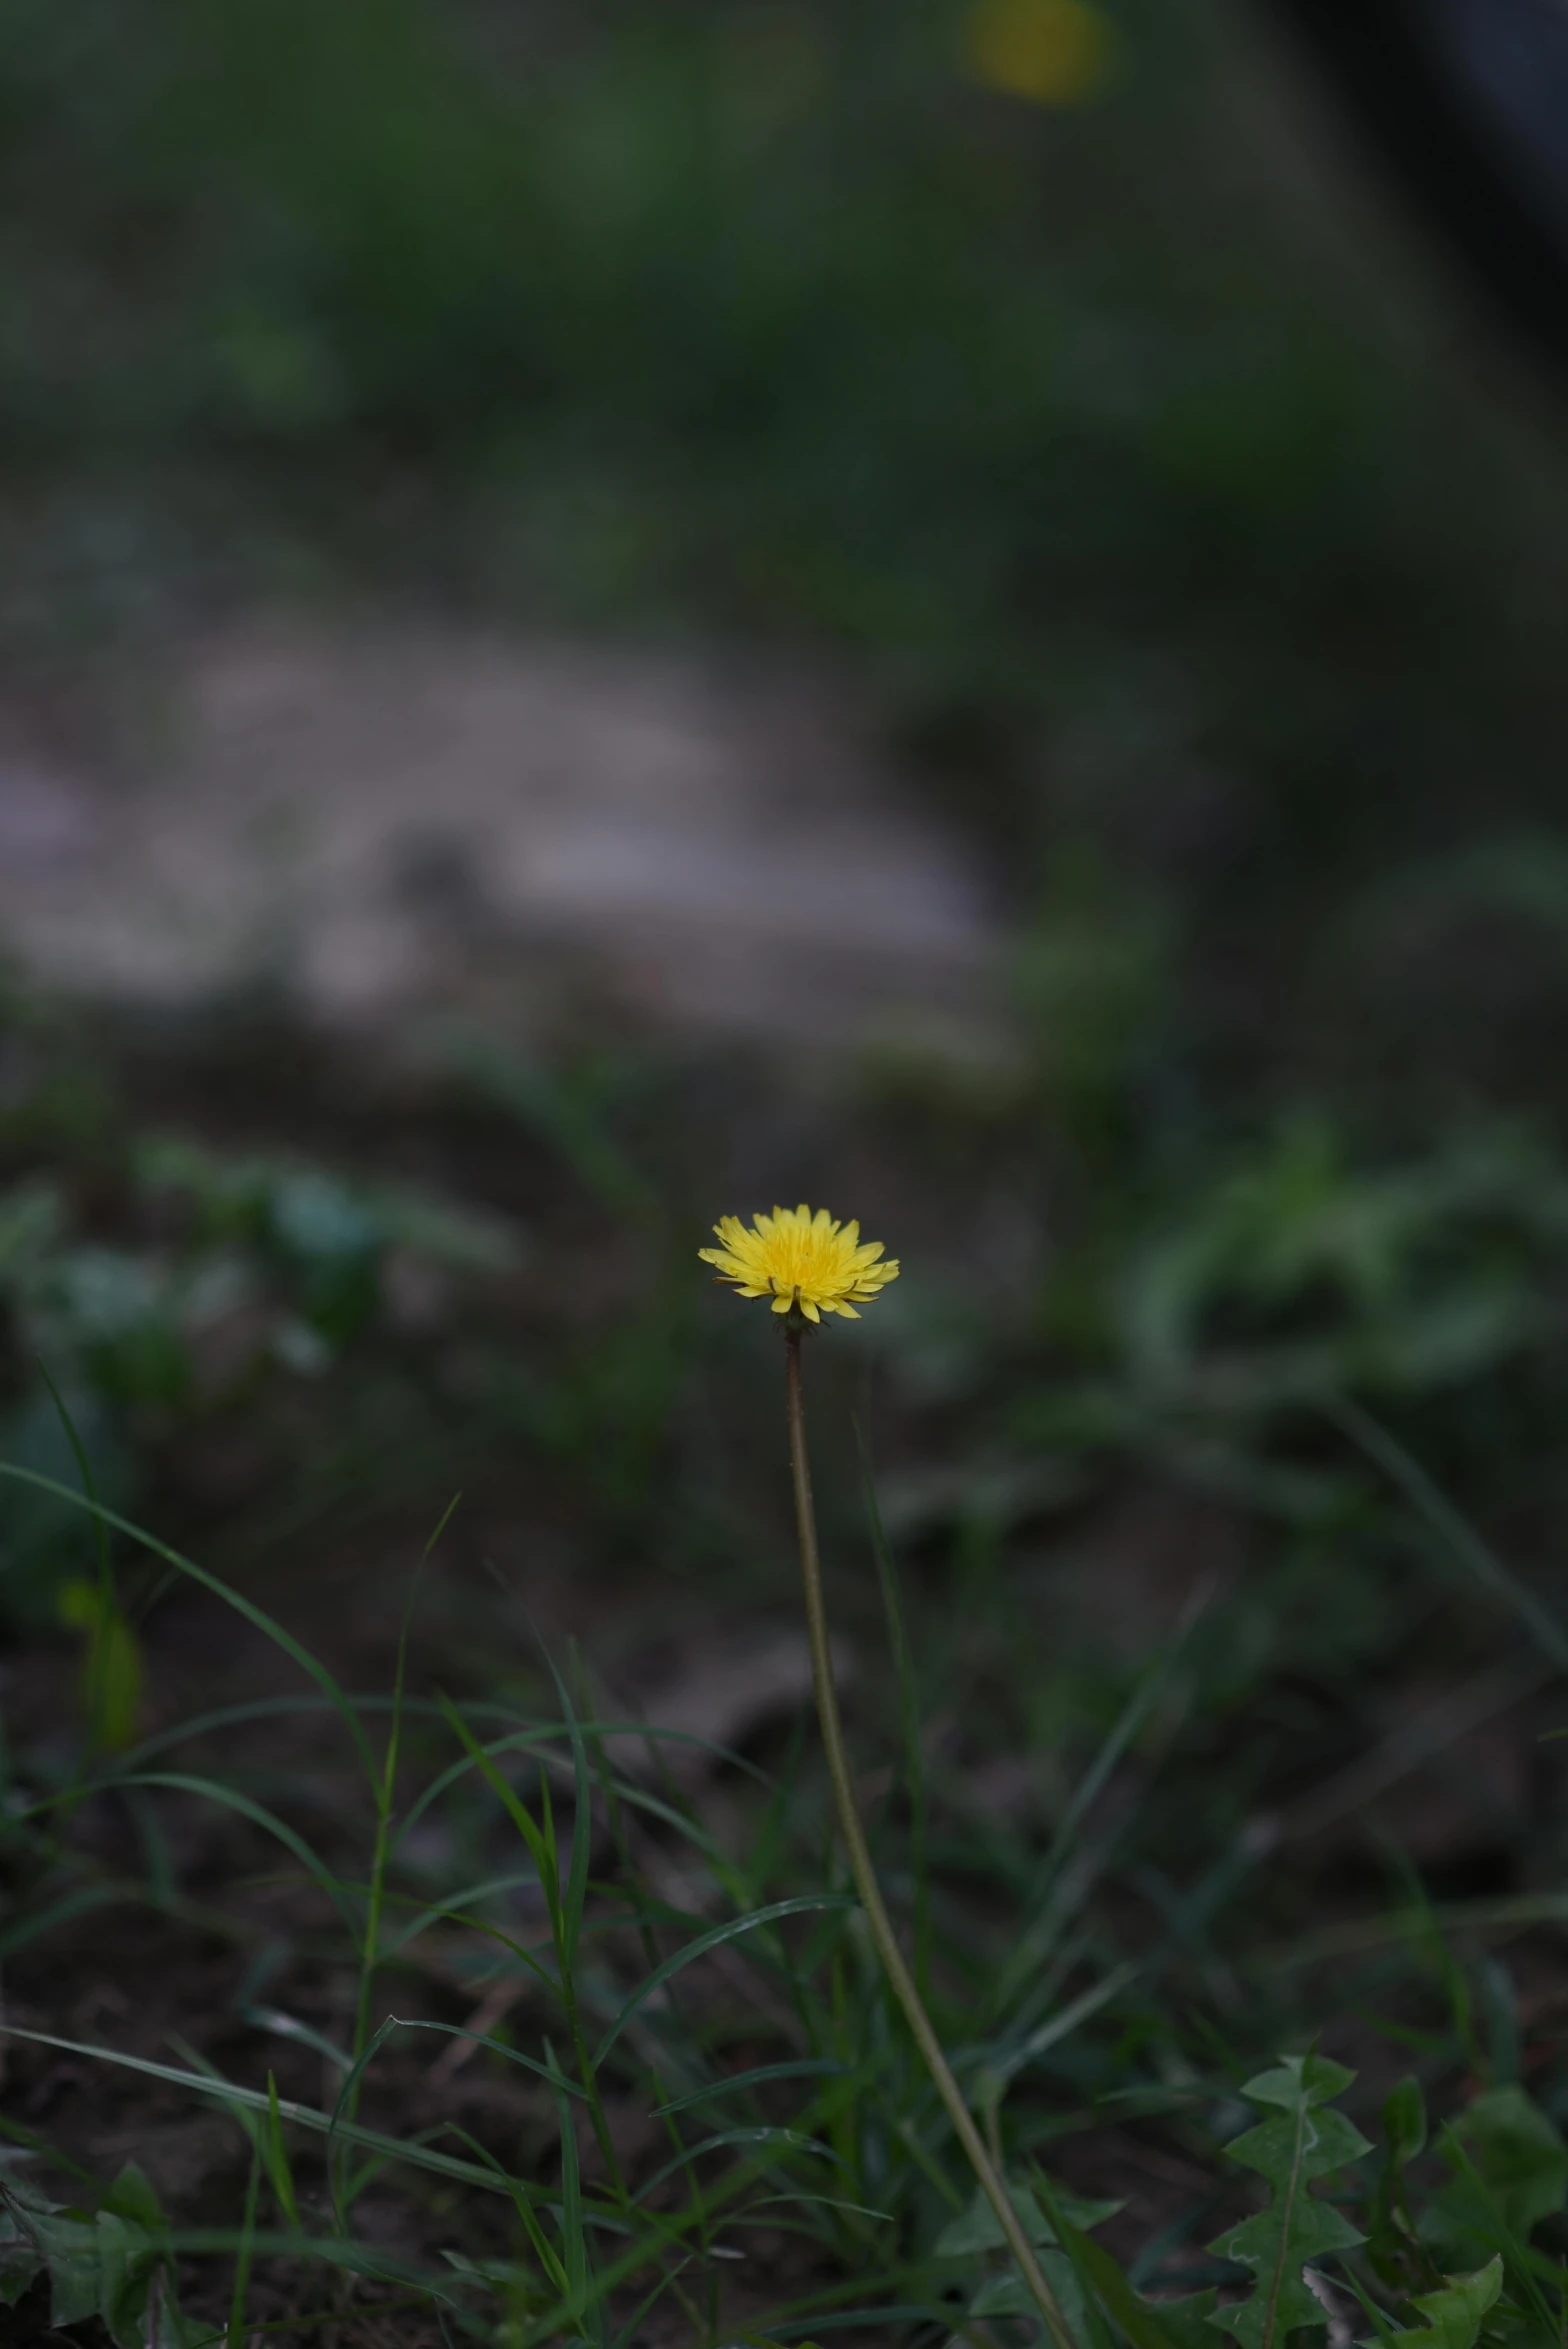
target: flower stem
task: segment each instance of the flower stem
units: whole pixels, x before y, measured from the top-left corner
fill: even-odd
[[[816,1703],[840,1828],[854,1881],[885,1975],[899,2003],[933,2083],[1057,2349],[1077,2349],[1061,2307],[1045,2275],[1009,2193],[990,2157],[949,2065],[900,1948],[877,1881],[856,1802],[843,1737],[826,1616],[805,1431],[800,1328],[785,1329],[790,1453]]]

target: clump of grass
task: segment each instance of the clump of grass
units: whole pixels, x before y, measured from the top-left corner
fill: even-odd
[[[889,1993],[858,1895],[823,1865],[819,1801],[797,1764],[776,1777],[744,1765],[752,1799],[743,1834],[723,1833],[649,1756],[668,1748],[657,1729],[596,1710],[553,1668],[542,1708],[410,1690],[418,1618],[410,1595],[389,1694],[360,1698],[258,1604],[103,1506],[24,1469],[9,1468],[233,1611],[302,1676],[303,1694],[212,1714],[117,1753],[100,1744],[57,1792],[13,1788],[6,1819],[16,1903],[2,1945],[13,1968],[41,1955],[71,1916],[140,1906],[189,1929],[246,1934],[242,1883],[225,1909],[187,1891],[154,1829],[139,1871],[111,1863],[84,1820],[207,1809],[275,1848],[273,1877],[318,1956],[353,1970],[324,2028],[289,2010],[285,1981],[245,2009],[254,2036],[238,2069],[183,2039],[154,2054],[12,2019],[8,2038],[220,2111],[243,2149],[242,2182],[226,2224],[185,2224],[134,2169],[61,2205],[37,2183],[53,2158],[47,2137],[13,2121],[1,2183],[9,2289],[48,2288],[58,2323],[97,2314],[120,2345],[249,2339],[259,2277],[313,2283],[320,2316],[402,2316],[520,2349],[569,2340],[627,2349],[657,2322],[696,2342],[798,2340],[840,2325],[913,2338],[933,2327],[974,2340],[1029,2331],[1031,2302],[991,2204],[972,2192],[953,2115]],[[1361,2307],[1378,2340],[1556,2342],[1562,2294],[1550,2257],[1568,2190],[1568,2150],[1521,2080],[1515,1993],[1484,1945],[1456,1958],[1450,1929],[1424,1902],[1385,1923],[1444,1984],[1447,2022],[1388,2028],[1451,2095],[1459,2061],[1487,2083],[1424,2160],[1427,2120],[1418,2078],[1385,2103],[1382,2164],[1336,2105],[1353,2073],[1313,2052],[1248,2075],[1250,2055],[1283,2020],[1226,1900],[1246,1869],[1190,1890],[1153,1938],[1117,1919],[1109,1845],[1086,1832],[1097,1801],[1172,1696],[1180,1643],[1145,1675],[1069,1802],[1044,1857],[993,1872],[986,1898],[1007,1912],[988,1961],[930,1860],[924,1739],[910,1700],[901,1768],[916,1803],[881,1817],[879,1864],[913,1922],[922,1995],[1061,2323],[1081,2349],[1192,2349],[1218,2326],[1257,2349]],[[180,1767],[181,1754],[303,1707],[335,1730],[361,1794],[326,1846],[256,1791],[254,1765]],[[1124,2111],[1179,2128],[1196,2189],[1172,2226],[1074,2186],[1074,2143]],[[381,2081],[402,2050],[434,2042],[485,2066],[511,2123],[478,2128],[429,2104],[412,2120]],[[1256,2216],[1223,2180],[1222,2148],[1244,2114],[1243,2098],[1266,2116],[1229,2148],[1271,2191]],[[317,2100],[279,2090],[278,2070],[307,2052],[331,2087]],[[1185,2241],[1215,2205],[1234,2211],[1204,2262]],[[420,1855],[441,1826],[448,1858],[435,1885]],[[1477,2034],[1478,1982],[1497,2020]],[[1183,2013],[1208,1977],[1208,2013]]]

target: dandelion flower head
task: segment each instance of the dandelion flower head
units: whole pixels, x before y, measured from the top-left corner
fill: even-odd
[[[858,1319],[856,1305],[868,1302],[900,1274],[897,1260],[883,1261],[883,1243],[861,1244],[858,1222],[841,1223],[803,1204],[792,1210],[775,1207],[770,1215],[758,1213],[749,1229],[735,1216],[723,1217],[714,1229],[721,1246],[699,1250],[700,1257],[716,1267],[719,1279],[747,1298],[770,1298],[773,1312],[784,1316],[796,1307],[808,1322],[817,1323],[823,1311]]]

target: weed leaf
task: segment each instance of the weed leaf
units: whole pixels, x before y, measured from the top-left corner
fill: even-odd
[[[1083,2230],[1083,2223],[1098,2223],[1098,2216],[1077,2224],[1073,2214],[1088,2210],[1108,2217],[1116,2206],[1111,2204],[1080,2206],[1036,2171],[1034,2188],[1055,2238],[1071,2260],[1083,2291],[1097,2300],[1134,2349],[1202,2349],[1212,2338],[1205,2325],[1215,2307],[1217,2295],[1213,2288],[1166,2303],[1149,2303],[1133,2286],[1112,2254]]]
[[[1426,2147],[1427,2121],[1421,2089],[1415,2078],[1407,2076],[1388,2094],[1381,2111],[1386,2154],[1369,2213],[1368,2252],[1373,2269],[1387,2283],[1408,2289],[1413,2281],[1427,2280],[1433,2272],[1417,2241],[1410,2205],[1407,2168]],[[1419,2274],[1413,2273],[1412,2263],[1418,2263]]]
[[[1446,2277],[1441,2289],[1415,2297],[1411,2305],[1430,2321],[1423,2327],[1404,2330],[1397,2337],[1401,2349],[1474,2349],[1483,2319],[1498,2299],[1503,2284],[1503,2262],[1500,2253],[1477,2272]]]
[[[1088,2313],[1076,2262],[1058,2246],[1058,2225],[1069,2224],[1086,2231],[1124,2207],[1116,2201],[1087,2201],[1057,2190],[1050,2217],[1027,2185],[1010,2179],[1008,2191],[1076,2340],[1088,2337]],[[955,2257],[1000,2251],[1003,2245],[1002,2229],[988,2200],[978,2191],[968,2209],[945,2226],[936,2244],[937,2257]],[[982,2318],[1029,2314],[1035,2306],[1018,2270],[1011,2265],[988,2276],[970,2303],[969,2315]]]
[[[1262,2175],[1273,2189],[1269,2205],[1209,2248],[1252,2271],[1256,2282],[1245,2300],[1215,2311],[1208,2322],[1231,2333],[1247,2349],[1274,2349],[1294,2327],[1323,2324],[1323,2309],[1302,2279],[1305,2263],[1357,2244],[1362,2238],[1335,2207],[1310,2195],[1310,2184],[1354,2161],[1371,2148],[1354,2125],[1328,2105],[1355,2077],[1345,2068],[1316,2055],[1285,2057],[1280,2066],[1249,2081],[1242,2092],[1254,2103],[1273,2108],[1272,2114],[1226,2148],[1231,2157]]]
[[[1517,2084],[1488,2091],[1477,2097],[1444,2137],[1441,2150],[1454,2175],[1428,2210],[1422,2232],[1441,2250],[1451,2254],[1478,2243],[1490,2250],[1499,2245],[1500,2232],[1524,2246],[1540,2221],[1563,2210],[1568,2200],[1568,2149],[1555,2125]]]
[[[1056,2247],[1058,2240],[1058,2220],[1065,2219],[1076,2231],[1086,2232],[1126,2207],[1119,2201],[1091,2201],[1054,2189],[1049,2218],[1028,2186],[1013,2180],[1008,2191],[1032,2243],[1040,2247]],[[1001,2225],[988,2199],[978,2188],[966,2212],[950,2221],[939,2236],[935,2249],[938,2257],[969,2255],[1003,2248]]]
[[[1217,2289],[1211,2285],[1197,2292],[1168,2300],[1144,2305],[1157,2315],[1161,2331],[1180,2349],[1207,2349],[1212,2340],[1211,2326],[1216,2311]]]
[[[47,2272],[50,2286],[52,2327],[57,2330],[98,2319],[118,2349],[143,2349],[154,2321],[162,2344],[184,2343],[188,2336],[172,2294],[166,2221],[149,2184],[140,2171],[131,2166],[123,2170],[95,2215],[54,2205],[28,2188],[8,2180],[1,2189],[4,2222],[0,2226],[0,2295],[13,2304],[37,2274]]]

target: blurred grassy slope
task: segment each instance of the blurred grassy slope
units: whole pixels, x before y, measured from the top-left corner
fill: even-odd
[[[0,18],[0,417],[7,459],[5,643],[70,669],[85,631],[170,616],[221,593],[371,582],[556,621],[824,645],[872,674],[907,751],[997,835],[1021,907],[1087,866],[1205,947],[1181,1000],[1249,1069],[1315,1085],[1320,1062],[1492,1084],[1521,1025],[1530,1072],[1557,1035],[1568,860],[1538,853],[1567,727],[1560,480],[1551,460],[1488,412],[1419,297],[1337,267],[1268,150],[1231,34],[1186,6],[1127,0],[1107,86],[1073,109],[1021,105],[967,77],[962,11],[886,4],[435,8],[423,0],[88,1],[68,12],[18,0]],[[1436,974],[1445,1048],[1424,1054]],[[1482,863],[1427,864],[1488,839]]]
[[[542,621],[813,646],[870,677],[912,767],[993,835],[1017,911],[1035,929],[1018,974],[1048,1072],[1054,1114],[1129,1173],[1167,1180],[1164,1142],[1322,1099],[1385,1143],[1490,1102],[1550,1104],[1567,1023],[1568,855],[1555,803],[1567,727],[1561,467],[1480,389],[1390,255],[1353,273],[1276,161],[1243,44],[1180,0],[1125,0],[1107,85],[1065,110],[1018,104],[967,76],[962,9],[768,4],[435,7],[426,0],[89,0],[68,12],[17,0],[0,15],[0,652],[80,693],[89,641],[278,590],[408,592]]]
[[[1483,526],[1496,489],[1441,388],[1378,341],[1363,305],[1307,267],[1234,120],[1226,76],[1175,7],[1132,9],[1117,82],[1074,116],[1025,108],[965,84],[955,12],[760,6],[442,13],[413,0],[312,8],[300,0],[176,0],[155,12],[110,0],[62,13],[19,0],[0,35],[6,162],[4,413],[9,447],[41,464],[287,452],[303,465],[347,444],[457,472],[529,507],[549,484],[584,501],[575,558],[603,596],[687,597],[916,649],[1017,650],[1032,613],[1085,599],[1125,630],[1163,613],[1178,582],[1232,618],[1260,593],[1290,631],[1398,611],[1456,531]]]

